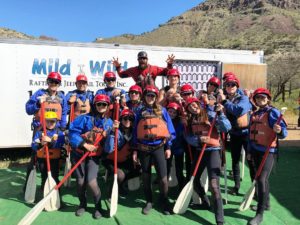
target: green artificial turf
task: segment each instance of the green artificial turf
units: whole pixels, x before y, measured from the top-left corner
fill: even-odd
[[[62,188],[63,199],[66,205],[63,209],[53,212],[42,212],[38,217],[33,224],[41,224],[45,225],[49,224],[64,225],[70,224],[74,225],[79,224],[103,224],[108,225],[112,224],[133,225],[137,224],[148,225],[171,224],[169,225],[196,224],[215,224],[214,213],[211,211],[205,211],[188,209],[186,213],[182,215],[177,215],[165,216],[159,211],[158,194],[158,188],[154,184],[154,210],[147,216],[141,214],[141,208],[145,203],[142,188],[138,191],[130,192],[126,198],[119,198],[118,210],[115,217],[109,219],[109,209],[101,220],[94,220],[92,217],[93,208],[92,199],[89,193],[89,199],[88,212],[81,217],[76,217],[74,214],[78,204],[78,198],[76,197],[75,180],[73,179],[71,189]],[[270,178],[271,202],[271,211],[265,211],[263,225],[291,224],[300,224],[300,196],[299,188],[300,180],[300,149],[292,148],[281,149],[279,161]],[[33,206],[33,204],[25,204],[22,189],[25,178],[25,167],[13,167],[6,169],[0,169],[0,224],[7,225],[17,224],[20,220]],[[232,225],[245,224],[256,214],[249,209],[245,212],[239,212],[238,208],[243,196],[233,196],[229,195],[228,204],[224,206],[225,222]],[[101,183],[101,189],[103,196],[102,204],[104,209],[108,209],[108,193],[107,186],[101,177],[103,170],[100,173],[99,183]],[[240,191],[243,195],[251,185],[247,168],[246,167],[245,176],[242,182]],[[170,188],[170,195],[171,203],[175,201],[179,193],[176,188]],[[36,199],[39,200],[43,197],[40,190],[40,181],[39,179]],[[230,154],[227,153],[228,164],[227,171],[231,170],[230,159]],[[232,179],[228,175],[228,184],[230,188],[233,184]],[[221,183],[222,193],[224,190],[224,179],[221,177]]]

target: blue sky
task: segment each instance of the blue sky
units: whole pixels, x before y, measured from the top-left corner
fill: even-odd
[[[1,2],[0,13],[0,27],[4,27],[16,30],[30,35],[37,36],[44,35],[56,38],[61,41],[89,42],[94,41],[96,37],[110,37],[126,33],[138,34],[152,30],[160,24],[167,22],[171,17],[179,15],[195,6],[199,4],[202,0],[125,0],[112,0],[108,1],[94,0],[87,0],[83,1],[73,0],[29,0],[25,1],[15,0],[6,0]]]

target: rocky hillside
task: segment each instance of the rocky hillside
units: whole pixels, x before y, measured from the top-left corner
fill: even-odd
[[[0,38],[8,38],[25,39],[34,39],[34,37],[32,36],[30,36],[20,32],[17,32],[17,31],[6,28],[4,28],[0,27]]]
[[[124,34],[125,35],[99,40],[97,38],[96,42],[109,43],[138,44],[191,47],[218,48],[243,49],[260,49],[264,50],[266,55],[281,52],[300,51],[300,0],[207,0],[181,15],[171,18],[167,23],[159,25],[158,29],[138,35]]]

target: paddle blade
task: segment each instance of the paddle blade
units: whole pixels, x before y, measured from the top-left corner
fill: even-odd
[[[36,187],[36,167],[34,166],[29,175],[28,180],[26,185],[25,196],[24,198],[27,203],[33,203],[35,201]]]
[[[64,172],[64,176],[66,176],[71,169],[71,165],[70,156],[69,154],[68,157],[66,159]],[[70,175],[64,184],[65,187],[71,187],[71,177]]]
[[[114,174],[114,181],[112,191],[111,198],[110,213],[110,217],[112,217],[116,214],[117,210],[118,200],[118,189],[117,174]]]
[[[18,224],[19,225],[28,225],[32,224],[32,223],[42,211],[45,207],[45,206],[51,198],[53,194],[54,195],[57,190],[53,189],[50,193],[34,206],[21,220]]]
[[[240,211],[244,211],[248,209],[250,206],[255,193],[255,189],[256,181],[254,180],[251,187],[250,188],[245,195],[241,204],[239,208]]]
[[[227,167],[225,162],[224,164],[224,187],[225,201],[224,203],[227,204],[228,202],[228,192],[227,177]]]
[[[45,204],[45,210],[48,211],[55,211],[59,209],[60,207],[60,200],[59,193],[57,190],[54,195],[53,193],[52,196],[49,201]],[[45,183],[44,188],[44,197],[48,195],[54,188],[56,185],[56,183],[54,179],[52,178],[51,173],[52,172],[48,172],[48,177]]]
[[[173,157],[172,164],[170,174],[168,181],[168,186],[170,187],[174,187],[178,185],[178,182],[176,174],[175,165],[175,160]]]
[[[173,209],[173,212],[176,214],[183,214],[187,209],[191,199],[193,192],[193,186],[194,176],[192,176],[191,179],[185,186],[181,192],[179,196],[176,201],[175,205]]]
[[[135,191],[139,189],[140,187],[140,177],[138,176],[139,177],[135,177],[133,178],[128,180],[128,189],[131,191]]]

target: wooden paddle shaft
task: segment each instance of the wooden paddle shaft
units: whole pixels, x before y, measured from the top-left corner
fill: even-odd
[[[274,134],[272,138],[269,140],[271,140],[269,145],[268,145],[267,149],[264,154],[263,158],[260,164],[255,176],[255,180],[257,180],[261,173],[266,160],[271,148],[272,143],[276,137],[277,134],[274,131]],[[277,120],[276,123],[276,125],[279,125],[280,121],[281,122],[283,115],[281,114]]]
[[[198,170],[198,168],[200,164],[202,158],[206,147],[208,145],[205,143],[202,148],[196,164],[196,166],[193,172],[192,176],[195,177]],[[207,136],[210,137],[212,132],[212,130],[215,125],[216,120],[217,116],[217,112],[214,118],[210,128]]]
[[[114,174],[117,174],[117,159],[118,143],[118,128],[115,129],[114,146]],[[115,120],[119,120],[119,99],[117,96],[115,111]]]

